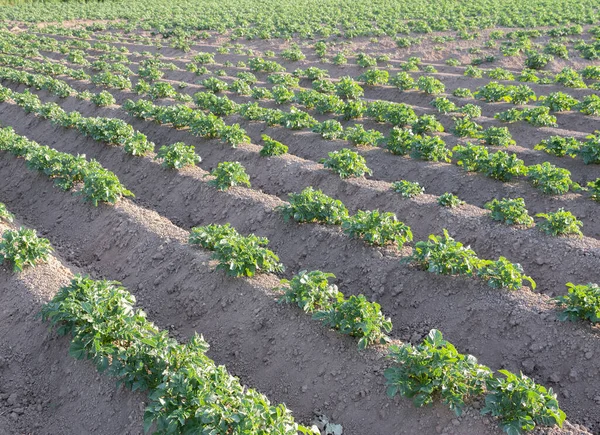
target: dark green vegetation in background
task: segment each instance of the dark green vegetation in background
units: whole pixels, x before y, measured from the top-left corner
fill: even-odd
[[[583,24],[593,24],[599,21],[600,0],[473,0],[468,2],[455,0],[428,0],[398,1],[376,0],[365,2],[354,0],[307,0],[302,2],[265,0],[189,0],[183,1],[151,0],[107,1],[98,2],[66,1],[0,0],[0,5],[13,5],[0,8],[0,19],[32,22],[73,20],[77,19],[100,20],[127,19],[144,21],[143,27],[154,28],[163,33],[176,25],[187,29],[224,31],[228,29],[236,29],[234,35],[247,38],[258,38],[289,37],[294,34],[302,37],[319,38],[337,35],[348,37],[388,35],[394,36],[411,32],[428,33],[432,31],[459,30],[470,28],[513,27],[531,27],[572,23]],[[123,27],[133,26],[132,21]]]

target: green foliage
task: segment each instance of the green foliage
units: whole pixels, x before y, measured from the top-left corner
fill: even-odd
[[[489,145],[494,146],[498,146],[507,147],[513,145],[516,143],[512,138],[510,132],[507,127],[495,127],[491,126],[483,131],[481,136],[484,141]]]
[[[91,99],[91,101],[95,104],[100,107],[104,107],[109,106],[115,104],[116,101],[112,94],[106,91],[102,91],[99,93],[94,95]]]
[[[325,168],[330,168],[342,178],[356,177],[360,177],[366,174],[372,175],[372,171],[366,166],[366,160],[359,154],[349,149],[341,149],[341,150],[328,153],[328,158],[321,160]]]
[[[577,190],[581,187],[570,179],[571,172],[566,169],[557,167],[547,162],[527,167],[527,175],[533,185],[546,194],[561,195],[566,193],[570,190]]]
[[[217,268],[225,270],[228,275],[253,277],[256,273],[276,273],[284,270],[283,265],[279,263],[278,257],[264,246],[268,245],[268,239],[253,235],[243,236],[228,224],[224,225],[213,225],[192,228],[189,240],[190,244],[198,244],[203,247],[214,252],[213,257],[219,261]]]
[[[471,172],[481,171],[485,167],[486,163],[489,159],[488,151],[485,146],[477,145],[471,143],[467,143],[464,145],[458,145],[453,148],[452,151],[457,164],[465,170]]]
[[[563,157],[568,155],[574,158],[581,146],[581,142],[573,137],[550,136],[551,137],[542,141],[534,146],[534,150],[542,150],[558,157]]]
[[[335,84],[335,90],[336,94],[342,98],[352,100],[356,100],[364,94],[364,90],[360,86],[360,85],[349,76],[341,77],[337,84]]]
[[[447,207],[454,208],[464,204],[465,202],[461,200],[455,195],[451,193],[447,192],[439,196],[438,200],[438,204],[442,206]]]
[[[513,74],[509,71],[499,67],[488,71],[487,73],[490,78],[497,80],[514,80],[514,78]]]
[[[428,94],[432,95],[439,94],[445,92],[445,85],[440,81],[434,77],[430,76],[422,76],[417,80],[416,85],[417,89]]]
[[[470,89],[466,88],[457,88],[453,91],[452,95],[459,98],[473,98],[474,96]]]
[[[209,181],[209,184],[223,191],[229,189],[230,187],[243,185],[249,187],[251,186],[249,178],[245,171],[245,169],[241,163],[237,162],[220,162],[217,166],[210,174],[216,178]]]
[[[511,95],[510,88],[499,83],[495,81],[491,81],[485,85],[478,88],[474,95],[476,99],[481,99],[488,102],[500,102],[498,101],[511,102]]]
[[[264,157],[269,156],[279,156],[288,153],[288,147],[280,142],[274,140],[267,135],[261,135],[264,145],[260,151],[260,155]]]
[[[580,102],[568,94],[561,92],[550,93],[547,97],[541,97],[540,100],[541,104],[547,107],[552,111],[560,112],[565,111],[569,111]]]
[[[595,200],[600,202],[600,178],[595,179],[597,180],[591,181],[589,182],[587,186],[591,192],[591,199]]]
[[[382,246],[392,243],[397,245],[398,249],[401,249],[405,243],[412,241],[412,233],[409,227],[398,220],[395,214],[390,212],[384,212],[382,213],[377,210],[365,211],[359,210],[356,214],[343,220],[342,227],[344,233],[354,238],[360,238],[369,244],[373,245]]]
[[[190,244],[196,244],[206,249],[213,251],[215,250],[219,242],[225,238],[232,237],[241,237],[235,228],[231,227],[229,223],[222,225],[212,224],[205,226],[192,228],[190,232],[189,241]]]
[[[483,127],[470,119],[471,118],[465,117],[463,118],[454,118],[454,127],[453,131],[456,136],[461,137],[477,138],[481,136],[479,132],[483,129]]]
[[[573,69],[569,67],[565,67],[560,73],[556,74],[554,78],[555,83],[559,83],[567,87],[576,88],[587,88],[587,86],[578,73]]]
[[[293,101],[294,97],[295,97],[295,93],[286,86],[284,85],[275,85],[271,91],[274,99],[277,104],[285,104]]]
[[[192,145],[189,146],[182,142],[178,142],[171,145],[165,145],[161,146],[155,158],[156,159],[162,159],[162,166],[172,169],[181,169],[187,166],[194,166],[202,160],[195,152],[195,147]]]
[[[9,223],[13,222],[14,218],[13,214],[9,212],[5,204],[1,203],[0,204],[0,221],[4,220],[5,222],[9,222]]]
[[[446,275],[463,275],[474,276],[479,268],[481,261],[473,250],[450,237],[448,232],[445,228],[442,236],[430,235],[428,241],[420,241],[416,243],[412,255],[405,261],[410,261],[415,263],[420,267],[430,272]]]
[[[482,112],[482,110],[480,106],[474,104],[470,104],[470,103],[463,106],[459,108],[459,113],[461,113],[467,118],[477,118],[481,116]]]
[[[587,136],[586,139],[587,139],[580,147],[577,151],[577,153],[583,160],[585,164],[600,164],[600,132],[597,131],[596,134]]]
[[[445,114],[458,111],[458,109],[456,105],[445,97],[438,97],[433,100],[430,104],[434,107],[440,112]]]
[[[406,72],[399,72],[390,80],[390,84],[396,87],[402,91],[413,89],[415,86],[414,80],[411,75]]]
[[[452,344],[444,340],[440,331],[432,329],[420,345],[416,346],[405,344],[401,346],[391,345],[388,357],[393,360],[394,366],[386,369],[384,373],[387,383],[387,394],[392,397],[399,393],[403,397],[412,398],[414,404],[419,407],[432,403],[437,395],[453,410],[457,416],[461,415],[467,400],[484,392],[487,380],[492,377],[492,372],[488,367],[478,364],[477,359],[471,355],[460,354]]]
[[[527,56],[525,63],[526,67],[531,69],[538,70],[542,69],[550,62],[555,58],[551,54],[547,54],[539,53],[534,51],[530,51]]]
[[[405,180],[400,180],[392,183],[392,190],[399,193],[406,198],[411,198],[415,197],[424,193],[424,188],[417,182],[412,182]]]
[[[278,210],[282,212],[283,216],[286,221],[291,218],[297,222],[316,222],[324,224],[339,225],[348,217],[348,210],[340,200],[336,200],[326,195],[320,190],[315,190],[309,186],[300,193],[289,193],[289,204],[277,207]]]
[[[205,430],[258,433],[278,428],[278,433],[289,435],[296,434],[299,429],[284,406],[272,406],[266,398],[255,391],[244,387],[221,366],[217,366],[205,354],[209,346],[199,335],[193,335],[185,346],[169,337],[167,331],[161,331],[148,321],[144,312],[134,307],[135,298],[116,281],[94,281],[86,277],[76,276],[68,286],[61,288],[55,297],[41,309],[42,319],[56,326],[60,335],[72,334],[70,354],[77,359],[86,358],[92,360],[99,371],[118,377],[118,381],[134,391],[150,390],[150,402],[144,416],[146,432],[154,423],[160,433]],[[308,433],[305,428],[301,428],[302,433]]]
[[[487,381],[487,387],[488,393],[485,398],[485,405],[481,412],[499,418],[501,428],[509,435],[517,435],[525,431],[533,430],[537,425],[548,426],[558,425],[561,427],[567,415],[560,409],[556,397],[551,388],[547,390],[523,374],[516,375],[505,370],[498,371],[506,378],[492,378]]]
[[[47,239],[38,237],[35,230],[20,227],[18,231],[10,229],[5,230],[0,241],[0,265],[6,262],[12,263],[14,272],[21,272],[25,266],[34,266],[38,263],[43,262],[47,262],[49,254],[54,250]],[[3,218],[12,216],[6,213],[3,214]]]
[[[508,87],[510,99],[513,104],[520,105],[527,104],[531,100],[536,100],[537,98],[534,91],[530,87],[526,85],[520,85],[518,86],[512,86]]]
[[[523,160],[519,159],[516,154],[509,154],[503,151],[498,151],[489,155],[488,159],[481,164],[480,171],[489,177],[505,182],[509,181],[513,178],[520,175],[524,175],[528,173],[528,169],[524,164]]]
[[[553,299],[557,306],[562,310],[559,315],[559,319],[563,321],[566,320],[575,321],[581,319],[596,323],[600,322],[600,288],[597,284],[591,283],[584,285],[576,285],[570,282],[566,284],[568,290],[568,294],[558,296]]]
[[[331,308],[334,302],[338,302],[342,300],[343,296],[338,290],[337,286],[329,283],[329,279],[336,277],[331,273],[325,273],[317,270],[309,272],[304,269],[294,276],[291,280],[283,279],[279,282],[283,285],[276,290],[285,291],[285,294],[280,298],[280,302],[296,304],[306,312],[312,313],[316,311],[321,311]]]
[[[592,116],[600,116],[600,96],[595,94],[591,94],[584,97],[582,101],[577,105],[577,110],[578,110],[585,115]]]
[[[317,312],[312,316],[316,319],[321,321],[327,326],[337,330],[344,334],[359,338],[358,345],[359,349],[363,349],[372,344],[382,344],[387,343],[389,339],[386,334],[392,330],[392,322],[381,313],[380,305],[375,302],[370,302],[362,295],[356,296],[352,295],[348,299],[340,301],[335,301],[329,309]]]
[[[115,174],[103,168],[88,172],[83,179],[83,183],[82,193],[86,201],[90,201],[95,206],[102,202],[110,204],[114,204],[119,201],[122,197],[130,196],[134,196],[133,193],[126,189],[120,182]]]
[[[513,199],[507,198],[500,199],[502,200],[495,199],[485,204],[485,208],[491,211],[491,215],[492,219],[496,220],[508,225],[519,225],[530,226],[534,223],[533,219],[529,214],[525,206],[524,198],[517,198]]]
[[[371,129],[366,131],[361,124],[355,124],[355,126],[346,129],[345,138],[352,144],[358,146],[374,146],[383,138],[383,134],[376,130]]]
[[[564,208],[559,208],[556,212],[542,213],[536,214],[536,216],[545,219],[536,225],[539,229],[547,234],[555,236],[570,235],[575,234],[573,235],[584,236],[580,229],[584,225],[569,211],[565,211]]]
[[[344,137],[344,130],[340,122],[332,119],[330,119],[314,126],[312,130],[313,132],[321,134],[322,137],[327,140],[332,140],[339,139]]]
[[[395,155],[404,155],[408,154],[411,150],[412,145],[416,138],[417,138],[411,129],[395,127],[393,127],[388,137],[385,138],[382,142],[391,153]]]
[[[372,69],[366,71],[358,77],[358,80],[363,81],[365,84],[370,86],[383,85],[387,84],[389,77],[389,73],[384,70],[380,70]]]
[[[364,68],[373,67],[377,65],[377,60],[373,57],[362,52],[357,54],[357,65],[362,67]]]
[[[468,65],[465,70],[464,75],[473,78],[482,78],[483,76],[483,70],[475,66]]]
[[[60,152],[46,146],[42,146],[21,136],[16,134],[12,128],[8,127],[0,130],[0,150],[4,150],[26,159],[28,167],[43,173],[54,180],[55,184],[64,190],[69,190],[77,183],[83,182],[83,188],[81,192],[85,200],[89,200],[96,206],[101,202],[115,203],[123,196],[133,196],[133,194],[122,185],[115,174],[105,169],[97,162],[93,160],[89,162],[83,157]]]
[[[523,285],[523,281],[528,281],[532,289],[536,289],[536,283],[532,278],[524,274],[522,266],[517,263],[512,263],[504,257],[500,257],[497,261],[486,260],[482,261],[477,272],[478,276],[488,283],[491,288],[504,288],[515,291],[520,289]]]
[[[447,148],[443,139],[438,136],[417,136],[410,145],[411,153],[411,157],[418,158],[424,160],[437,162],[438,161],[451,162],[450,157],[452,156],[452,152]]]
[[[427,133],[443,132],[444,130],[443,125],[438,121],[434,115],[422,115],[412,122],[411,127],[412,131],[418,134]]]

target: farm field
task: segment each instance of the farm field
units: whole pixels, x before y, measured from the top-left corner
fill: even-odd
[[[145,2],[7,2],[0,13],[0,434],[401,434],[600,434],[600,3],[593,1],[472,1],[359,2],[153,1]]]

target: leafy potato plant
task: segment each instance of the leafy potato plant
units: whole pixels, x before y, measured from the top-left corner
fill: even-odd
[[[566,284],[569,293],[554,298],[553,300],[562,311],[558,314],[561,321],[568,320],[574,321],[577,320],[587,320],[593,323],[600,323],[600,287],[596,284],[592,283],[577,285],[570,282]]]
[[[428,241],[420,241],[415,244],[412,255],[403,261],[414,263],[420,267],[430,272],[446,275],[466,275],[471,276],[475,275],[481,263],[481,261],[470,247],[466,247],[461,243],[456,241],[451,237],[445,228],[442,236],[430,235]]]
[[[348,210],[341,201],[332,198],[326,195],[320,190],[316,190],[309,186],[300,193],[289,193],[289,204],[277,207],[286,221],[292,219],[299,223],[310,222],[314,222],[333,225],[340,225],[348,216]]]
[[[365,211],[359,210],[356,214],[343,220],[342,224],[342,228],[345,234],[355,238],[360,238],[372,245],[382,246],[391,243],[395,243],[400,250],[405,243],[412,241],[412,233],[410,227],[399,221],[394,213],[388,212],[382,213],[378,210]]]
[[[38,237],[35,230],[20,227],[18,231],[10,229],[5,230],[0,241],[0,265],[6,262],[12,263],[14,272],[20,272],[27,266],[34,266],[40,262],[46,262],[53,249],[47,239]]]
[[[387,393],[391,398],[398,394],[412,399],[415,406],[419,407],[432,403],[438,395],[459,417],[462,413],[466,402],[470,397],[480,395],[485,391],[486,381],[492,377],[492,372],[488,367],[478,364],[477,359],[471,355],[460,354],[454,346],[444,339],[440,331],[432,329],[420,345],[416,346],[408,344],[390,346],[388,357],[395,364],[384,372],[387,383]]]
[[[491,218],[508,225],[516,225],[531,226],[534,222],[533,218],[530,216],[525,206],[525,202],[523,198],[517,198],[513,199],[507,198],[500,199],[502,200],[495,199],[485,204],[485,208],[491,211]]]
[[[243,185],[249,187],[251,186],[249,177],[245,171],[245,168],[238,162],[220,162],[217,167],[209,174],[216,177],[208,182],[210,184],[223,191],[229,189],[230,187]]]
[[[178,142],[171,145],[162,145],[155,158],[156,160],[161,159],[162,161],[162,166],[172,169],[181,169],[187,166],[194,166],[202,160],[195,152],[195,147],[192,145],[187,145],[182,142]]]
[[[321,160],[325,168],[329,168],[338,174],[341,178],[360,177],[366,174],[371,175],[372,171],[366,165],[366,160],[359,154],[349,149],[341,149],[341,150],[328,153],[329,158]]]
[[[8,210],[5,204],[1,203],[0,204],[0,220],[3,220],[10,223],[14,221],[14,215],[8,211]]]
[[[406,198],[411,198],[415,197],[424,193],[424,188],[417,182],[412,182],[405,180],[400,180],[392,183],[392,190],[399,193]]]
[[[278,301],[283,302],[296,304],[306,312],[310,313],[327,309],[331,307],[334,302],[343,300],[343,295],[338,290],[337,286],[329,283],[330,279],[335,278],[334,274],[322,272],[317,270],[308,272],[305,269],[294,276],[291,280],[283,279],[279,282],[283,285],[277,289],[285,292]]]
[[[565,211],[564,208],[559,208],[556,212],[542,213],[535,214],[536,216],[545,219],[536,225],[539,229],[547,234],[555,236],[570,235],[584,236],[580,229],[584,224],[575,217],[570,211]]]
[[[364,295],[355,296],[353,294],[349,299],[335,301],[328,309],[315,312],[313,318],[321,321],[326,325],[344,334],[359,338],[358,345],[359,349],[364,349],[370,345],[375,344],[385,344],[390,340],[386,334],[392,331],[392,323],[390,319],[382,314],[380,305],[375,302],[369,302]]]
[[[488,393],[485,398],[485,405],[481,413],[499,417],[499,425],[508,435],[518,435],[525,431],[533,430],[537,425],[546,426],[552,426],[557,425],[561,427],[566,417],[565,413],[560,409],[557,399],[551,388],[547,390],[544,386],[537,384],[531,379],[521,373],[517,375],[505,370],[499,370],[504,378],[495,377],[487,380],[487,387]]]

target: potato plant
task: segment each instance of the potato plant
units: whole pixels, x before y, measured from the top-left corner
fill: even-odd
[[[582,143],[573,137],[551,136],[550,138],[542,140],[540,143],[534,146],[534,150],[542,150],[549,154],[559,157],[569,156],[574,158],[581,147]]]
[[[259,154],[264,157],[271,156],[279,156],[287,153],[289,148],[285,145],[271,138],[267,135],[261,135],[264,144],[263,148],[260,150]]]
[[[471,355],[460,354],[454,346],[444,339],[440,331],[432,329],[420,345],[414,346],[408,343],[400,346],[394,345],[390,346],[388,357],[393,361],[393,366],[385,370],[384,374],[387,382],[387,393],[391,398],[398,394],[412,399],[415,406],[419,407],[431,404],[437,396],[454,411],[457,416],[461,416],[466,403],[471,397],[480,395],[485,391],[486,383],[492,376],[492,372],[488,367],[478,364],[477,359]]]
[[[465,202],[461,200],[455,195],[451,193],[447,192],[439,196],[438,201],[437,201],[439,205],[446,207],[453,208],[458,207],[464,204]]]
[[[442,236],[430,235],[428,241],[420,241],[415,244],[412,255],[403,261],[415,263],[418,266],[430,272],[446,275],[463,275],[474,276],[479,268],[481,261],[470,247],[466,247],[461,243],[456,241],[449,235],[448,231],[444,229]]]
[[[512,263],[504,257],[500,257],[497,261],[485,260],[480,264],[476,275],[487,282],[490,287],[495,288],[505,288],[514,291],[521,289],[524,281],[528,281],[532,289],[536,289],[536,283],[532,278],[524,274],[524,271],[521,265],[517,263]]]
[[[4,231],[0,240],[0,265],[6,263],[11,263],[14,272],[20,272],[27,266],[33,266],[41,262],[46,263],[53,249],[47,239],[38,237],[35,230],[20,227],[18,230],[9,229]]]
[[[412,182],[405,180],[400,180],[392,183],[392,190],[401,194],[405,198],[413,198],[424,193],[424,188],[417,182]]]
[[[482,131],[481,137],[485,143],[491,146],[496,146],[507,147],[516,144],[511,135],[507,127],[493,127],[493,126],[486,129]]]
[[[341,149],[341,150],[328,153],[329,158],[321,160],[325,168],[331,169],[338,174],[341,178],[360,177],[366,174],[371,175],[372,171],[366,166],[366,160],[360,155],[349,149]]]
[[[210,184],[218,189],[223,191],[235,186],[242,186],[251,187],[249,176],[247,174],[244,167],[238,162],[220,162],[217,167],[209,174],[216,177],[208,182]]]
[[[546,194],[559,195],[567,193],[570,190],[579,190],[580,186],[571,180],[570,173],[567,169],[557,167],[548,162],[527,167],[527,175],[532,184]]]
[[[9,212],[5,204],[1,203],[0,204],[0,221],[3,220],[9,223],[13,222],[14,218],[13,214]]]
[[[536,214],[536,217],[544,219],[536,225],[544,233],[554,236],[573,235],[584,236],[580,229],[584,225],[570,212],[563,209],[565,208],[559,208],[556,212],[542,213]]]
[[[192,145],[187,145],[182,142],[178,142],[171,145],[162,145],[155,158],[157,160],[162,160],[162,166],[172,169],[181,169],[187,166],[194,166],[202,160],[195,152],[195,147]]]
[[[348,216],[348,210],[340,200],[336,200],[326,195],[320,190],[316,190],[309,186],[300,193],[289,193],[289,204],[277,207],[286,221],[290,219],[300,223],[316,222],[321,224],[340,225]]]
[[[553,300],[561,311],[558,318],[563,321],[568,320],[572,321],[581,320],[586,320],[595,323],[600,323],[600,286],[593,283],[583,284],[577,285],[570,282],[566,284],[569,293],[554,298]]]
[[[353,238],[360,238],[369,244],[378,246],[382,246],[392,243],[401,249],[405,243],[412,241],[412,233],[410,228],[402,222],[398,221],[396,215],[390,212],[386,212],[382,213],[378,210],[365,211],[359,210],[356,214],[344,219],[342,223],[343,232]]]
[[[276,289],[285,292],[278,301],[283,302],[296,304],[307,313],[311,313],[328,309],[336,302],[343,300],[343,295],[338,290],[337,286],[329,283],[330,279],[335,278],[334,274],[322,272],[317,270],[309,272],[304,270],[299,272],[291,280],[283,279],[279,282],[282,286]]]
[[[328,309],[314,312],[313,318],[321,321],[327,326],[339,331],[340,333],[359,338],[358,343],[359,349],[364,349],[369,346],[375,344],[385,344],[390,340],[386,334],[392,331],[392,324],[391,320],[382,314],[380,305],[375,302],[369,302],[364,295],[354,296],[353,294],[349,299],[335,301]]]
[[[495,377],[487,380],[487,394],[485,398],[485,405],[481,412],[499,418],[499,426],[508,434],[520,434],[524,431],[533,430],[537,425],[544,426],[552,426],[557,425],[561,427],[566,417],[565,413],[560,409],[556,396],[551,388],[547,390],[544,386],[537,384],[531,379],[521,373],[517,375],[505,370],[498,370],[505,377],[501,378]]]
[[[529,214],[526,208],[524,198],[518,198],[512,199],[508,198],[504,198],[500,200],[495,199],[485,204],[485,208],[491,211],[491,215],[492,219],[503,223],[507,225],[515,225],[532,226],[534,222],[533,218]]]

